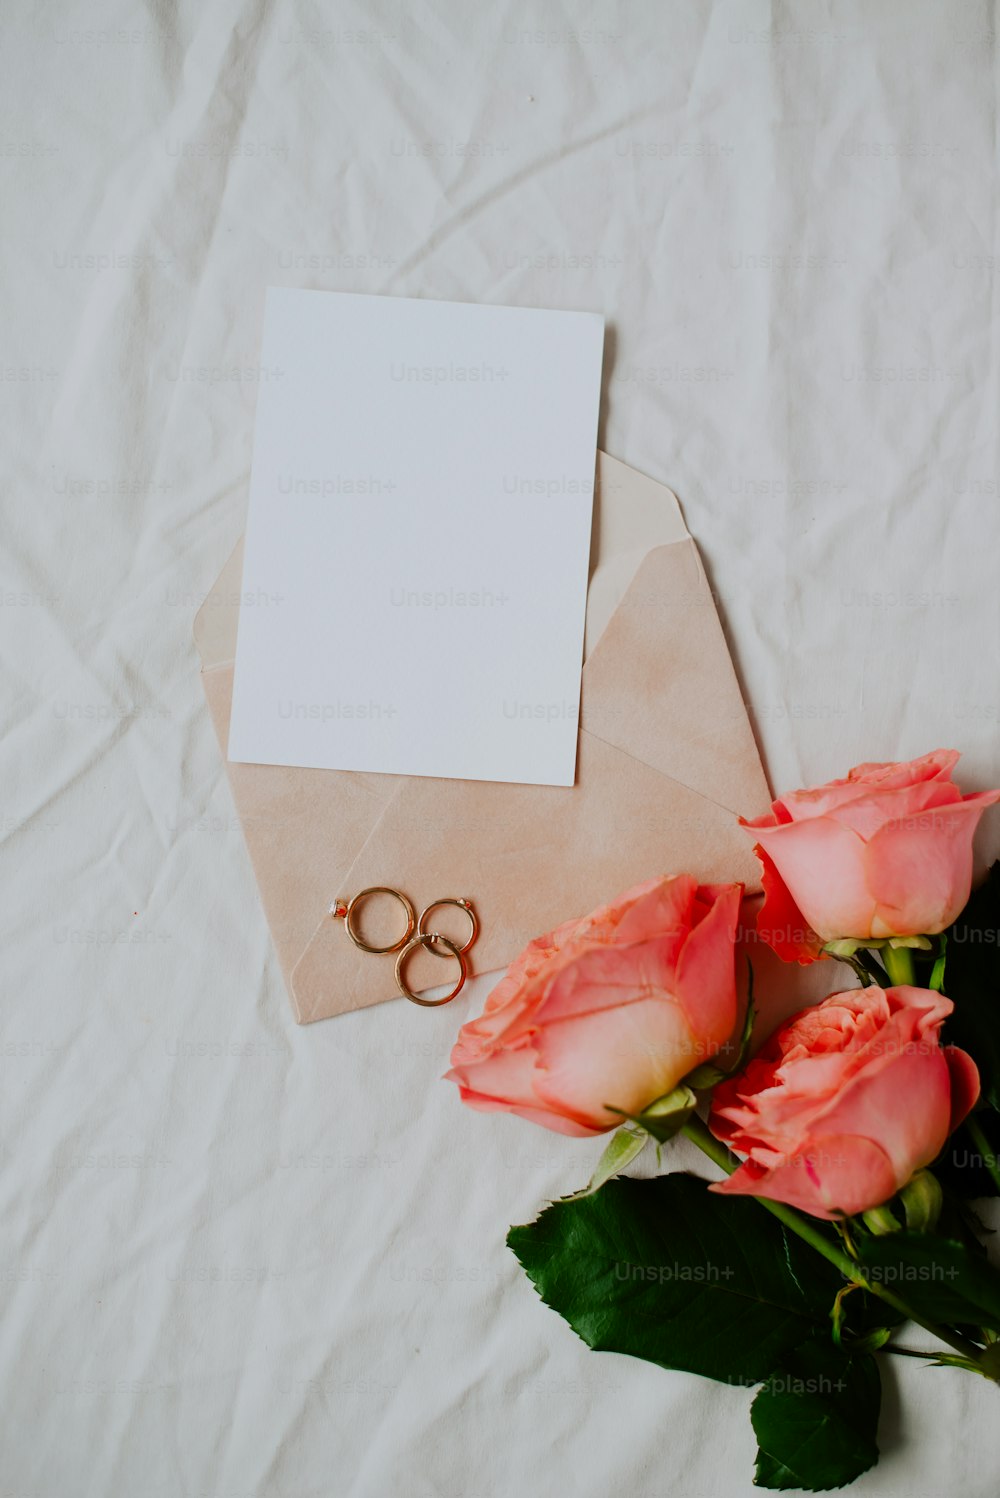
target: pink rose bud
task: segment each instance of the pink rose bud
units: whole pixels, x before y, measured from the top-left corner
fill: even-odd
[[[610,904],[531,942],[489,997],[482,1017],[463,1025],[453,1050],[449,1079],[458,1083],[462,1100],[476,1109],[509,1111],[563,1134],[586,1136],[613,1129],[624,1121],[620,1113],[637,1113],[668,1091],[728,1041],[737,1019],[734,947],[742,885],[699,886],[691,876],[653,879],[626,892]]]
[[[824,943],[840,939],[864,940],[938,933],[953,922],[966,904],[971,890],[973,837],[983,810],[1000,799],[1000,789],[963,797],[951,778],[959,752],[941,749],[909,763],[864,764],[824,786],[793,792],[773,802],[771,814],[743,824],[755,833],[766,899],[759,921],[759,932],[785,960],[814,961]]]
[[[875,986],[831,995],[818,1005],[801,1011],[775,1033],[740,1075],[717,1086],[708,1125],[717,1138],[748,1159],[732,1176],[710,1189],[725,1194],[763,1197],[791,1205],[821,1219],[861,1213],[884,1203],[939,1154],[946,1140],[974,1105],[979,1093],[978,1069],[965,1051],[939,1045],[939,1029],[954,1005],[940,993],[904,986],[886,989]]]

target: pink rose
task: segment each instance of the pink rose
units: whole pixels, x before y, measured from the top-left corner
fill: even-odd
[[[939,1044],[940,1027],[954,1005],[940,993],[904,986],[884,990],[876,986],[831,995],[820,1004],[800,1012],[774,1034],[740,1075],[717,1086],[708,1125],[717,1138],[748,1158],[732,1176],[710,1189],[726,1194],[759,1196],[786,1203],[823,1219],[861,1213],[890,1199],[918,1170],[932,1162],[979,1096],[979,1074],[966,1052]]]
[[[966,904],[971,890],[973,836],[983,810],[1000,799],[1000,789],[963,797],[950,778],[959,753],[941,749],[909,763],[865,764],[852,769],[846,779],[785,795],[773,803],[771,814],[743,824],[755,832],[766,900],[760,921],[761,933],[785,960],[814,961],[824,942],[845,938],[860,940],[938,933],[953,922]]]
[[[587,917],[568,922],[529,944],[488,998],[483,1016],[462,1026],[453,1051],[449,1078],[459,1084],[462,1100],[474,1108],[512,1112],[561,1133],[585,1137],[615,1128],[624,1120],[607,1105],[635,1114],[663,1095],[729,1039],[737,1018],[734,948],[742,885],[699,886],[691,876],[650,879]]]

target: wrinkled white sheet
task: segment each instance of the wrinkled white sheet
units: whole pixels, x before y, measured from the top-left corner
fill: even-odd
[[[0,1492],[20,1498],[187,1495],[363,1498],[736,1497],[752,1492],[749,1394],[586,1349],[536,1298],[502,1244],[506,1227],[585,1179],[596,1150],[505,1118],[467,1114],[441,1075],[457,1020],[482,1005],[488,978],[455,1011],[419,1012],[399,1002],[302,1030],[292,1024],[197,677],[191,618],[242,528],[255,396],[260,307],[266,283],[603,310],[609,325],[601,444],[676,489],[709,567],[772,780],[783,787],[947,743],[963,748],[967,788],[998,783],[998,452],[996,7],[977,3],[598,3],[326,5],[220,0],[174,7],[8,1],[0,18],[3,254],[2,856],[3,992],[0,1087]],[[887,1369],[880,1466],[855,1491],[880,1498],[993,1495],[1000,1443],[994,1390],[983,1381],[900,1362]]]

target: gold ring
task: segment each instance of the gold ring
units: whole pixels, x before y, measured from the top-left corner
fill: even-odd
[[[369,953],[382,954],[393,952],[403,947],[409,940],[413,933],[416,921],[415,911],[410,901],[399,891],[390,887],[376,886],[365,888],[346,902],[339,899],[331,906],[330,912],[335,918],[344,920],[347,932],[354,944],[362,950]],[[385,893],[392,896],[402,904],[406,913],[406,928],[404,934],[395,941],[387,945],[379,946],[368,944],[353,927],[352,918],[355,910],[361,901],[377,893]]]
[[[464,898],[453,898],[449,897],[432,902],[421,913],[416,929],[419,935],[426,935],[425,922],[430,913],[437,908],[447,905],[452,905],[458,907],[468,916],[471,927],[470,935],[465,943],[457,949],[460,954],[465,954],[471,947],[477,938],[479,927],[478,919],[470,901]],[[438,952],[432,947],[434,954],[446,959],[448,954],[443,952]]]
[[[455,998],[464,986],[468,972],[464,951],[448,938],[437,933],[419,933],[410,940],[397,957],[395,965],[395,974],[397,985],[401,994],[410,1001],[423,1007],[436,1007],[446,1004]],[[450,993],[439,999],[426,999],[419,997],[408,988],[403,978],[403,970],[407,956],[418,947],[423,946],[433,949],[437,943],[444,945],[459,962],[460,972],[458,982]]]

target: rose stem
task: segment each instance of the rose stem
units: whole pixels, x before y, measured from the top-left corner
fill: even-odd
[[[969,1114],[965,1120],[965,1126],[980,1152],[983,1164],[989,1173],[994,1183],[1000,1192],[1000,1168],[998,1164],[996,1154],[993,1150],[985,1133],[973,1114]]]
[[[848,1282],[859,1283],[910,1320],[918,1324],[967,1358],[979,1360],[983,1349],[960,1335],[921,1317],[900,1297],[879,1282],[857,1279],[858,1265],[844,1252],[831,1243],[804,1217],[787,1205],[756,1196],[757,1202],[840,1270]],[[732,1174],[741,1162],[717,1141],[700,1118],[693,1116],[682,1132],[727,1174]]]
[[[881,951],[881,956],[892,985],[912,985],[916,982],[912,955],[910,948],[894,948],[886,945]]]

